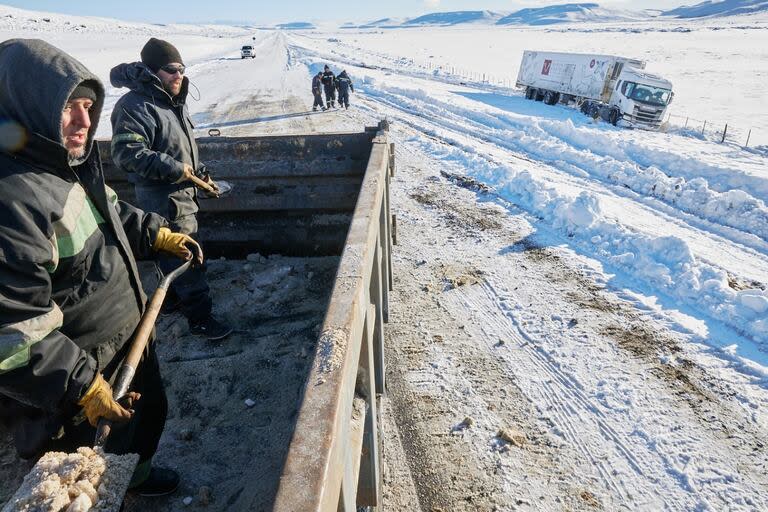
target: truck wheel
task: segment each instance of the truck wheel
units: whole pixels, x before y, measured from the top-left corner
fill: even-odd
[[[540,102],[543,101],[545,93],[544,91],[537,89],[536,88],[535,100]]]
[[[589,115],[590,103],[591,102],[585,101],[581,104],[580,109],[581,113],[585,115]]]
[[[536,94],[536,90],[535,88],[527,87],[526,90],[525,95],[526,99],[531,100],[533,100]]]
[[[544,96],[544,100],[545,104],[550,105],[555,105],[559,98],[559,94],[552,91],[546,91],[545,95]]]
[[[561,98],[561,94],[559,93],[553,93],[553,101],[552,105],[558,104],[560,102]]]
[[[612,125],[616,126],[619,119],[619,111],[616,109],[612,109],[609,114],[609,121]]]

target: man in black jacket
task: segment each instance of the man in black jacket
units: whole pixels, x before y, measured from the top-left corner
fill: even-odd
[[[347,74],[347,73],[344,69],[336,79],[336,83],[339,94],[338,98],[340,106],[344,106],[345,109],[348,109],[349,105],[349,95],[350,91],[354,93],[354,88],[351,80]]]
[[[107,450],[114,453],[138,453],[141,459],[132,483],[136,491],[150,496],[170,493],[178,486],[178,474],[150,465],[166,421],[167,402],[154,349],[150,346],[138,368],[125,408],[113,400],[109,382],[128,349],[130,339],[146,306],[135,258],[153,258],[160,249],[181,257],[192,257],[185,244],[197,245],[190,237],[169,231],[166,220],[118,200],[116,193],[105,185],[98,153],[94,147],[94,136],[104,100],[104,89],[99,80],[75,59],[43,41],[15,39],[0,43],[0,220],[0,419],[12,431],[19,456],[33,459],[50,450],[70,451],[93,443],[96,423],[100,417],[121,422],[108,439]]]
[[[113,130],[112,145],[112,157],[117,167],[128,173],[129,180],[134,183],[137,201],[142,209],[159,213],[170,221],[172,229],[196,238],[198,227],[196,215],[199,209],[195,186],[189,179],[193,174],[210,181],[204,166],[199,160],[197,145],[193,135],[193,127],[186,104],[189,81],[184,75],[185,67],[177,49],[168,42],[151,38],[141,50],[141,62],[118,65],[111,70],[110,77],[112,85],[131,89],[116,104],[111,116]],[[212,340],[222,339],[231,333],[232,328],[224,324],[212,315],[212,303],[204,267],[192,268],[173,282],[169,300],[177,300],[182,313],[187,317],[191,333],[203,335]],[[166,274],[176,266],[170,258],[160,258],[157,263],[161,273]]]
[[[324,70],[321,81],[323,85],[327,104],[325,108],[330,109],[331,107],[335,108],[335,90],[336,86],[335,81],[336,78],[334,74],[330,69],[328,65],[324,65]]]
[[[313,77],[312,82],[312,92],[314,99],[313,107],[313,111],[317,111],[319,106],[323,112],[326,108],[323,103],[322,94],[322,77],[323,73],[319,70],[318,73]]]

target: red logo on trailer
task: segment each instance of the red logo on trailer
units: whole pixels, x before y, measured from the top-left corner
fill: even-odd
[[[594,59],[592,59],[590,63],[590,68],[594,68],[595,64],[596,64],[596,60]]]
[[[549,75],[550,70],[552,61],[548,59],[544,61],[542,72],[541,74],[544,75]]]

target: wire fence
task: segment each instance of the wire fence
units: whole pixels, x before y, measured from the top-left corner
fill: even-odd
[[[756,133],[751,127],[741,126],[709,120],[702,120],[682,115],[674,115],[670,113],[667,118],[667,126],[679,129],[691,135],[721,143],[728,143],[740,146],[745,149],[749,148],[751,143],[757,138]]]

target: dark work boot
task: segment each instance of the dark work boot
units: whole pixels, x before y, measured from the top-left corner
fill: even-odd
[[[209,317],[200,321],[195,321],[189,320],[190,334],[205,336],[208,340],[219,340],[225,338],[233,331],[232,327],[221,322],[212,315],[209,316]]]
[[[143,482],[133,487],[129,488],[129,492],[138,494],[142,496],[153,497],[168,495],[174,492],[178,487],[180,480],[178,473],[170,469],[152,466],[150,470],[149,475]]]

